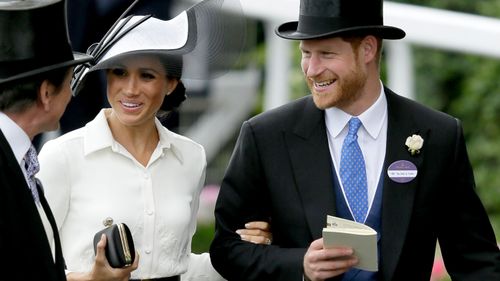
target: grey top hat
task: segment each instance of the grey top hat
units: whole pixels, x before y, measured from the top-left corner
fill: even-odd
[[[361,34],[365,35],[370,34],[378,36],[385,39],[400,39],[405,36],[405,32],[399,28],[383,25],[383,0],[301,0],[299,20],[285,23],[277,27],[275,31],[277,35],[286,39],[301,40],[340,36],[344,35]]]
[[[13,0],[11,1],[0,1],[0,85],[13,82],[55,69],[72,66],[90,61],[92,57],[88,55],[73,52],[69,40],[67,29],[65,0],[46,0],[32,1]]]

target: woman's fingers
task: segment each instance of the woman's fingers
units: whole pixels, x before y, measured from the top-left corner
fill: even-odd
[[[270,245],[272,242],[272,238],[271,227],[269,223],[264,221],[253,221],[245,224],[245,229],[239,229],[236,231],[240,236],[242,240],[257,244],[265,244]]]

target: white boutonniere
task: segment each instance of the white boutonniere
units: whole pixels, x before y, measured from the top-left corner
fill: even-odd
[[[408,150],[411,154],[413,156],[416,154],[420,153],[420,150],[423,146],[423,142],[424,142],[423,138],[420,135],[414,134],[413,135],[408,137],[406,140],[405,144],[408,148]]]

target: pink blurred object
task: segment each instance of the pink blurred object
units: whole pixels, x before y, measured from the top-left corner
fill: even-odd
[[[200,201],[198,214],[197,219],[198,217],[198,223],[205,224],[209,224],[214,222],[214,211],[215,205],[219,191],[220,187],[217,185],[206,185],[202,190],[200,196]]]

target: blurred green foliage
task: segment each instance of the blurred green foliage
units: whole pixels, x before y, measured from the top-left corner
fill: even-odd
[[[200,254],[200,253],[207,252],[209,251],[209,247],[212,240],[214,236],[214,226],[213,224],[203,223],[199,223],[197,226],[197,230],[192,240],[192,252]]]
[[[473,167],[478,192],[487,210],[495,230],[498,240],[500,237],[500,126],[498,122],[500,118],[500,59],[466,54],[414,46],[414,54],[416,81],[416,98],[423,103],[454,116],[462,121],[470,159]],[[400,2],[500,18],[500,1],[494,0],[471,1],[467,0],[397,0]]]
[[[500,118],[500,81],[498,77],[500,73],[500,60],[491,58],[453,54],[419,48],[415,48],[415,61],[417,61],[417,79],[418,99],[424,103],[448,113],[462,120],[470,159],[473,167],[476,180],[477,190],[489,214],[495,229],[497,236],[500,235],[500,177],[498,173],[500,169],[500,126],[498,122]]]

